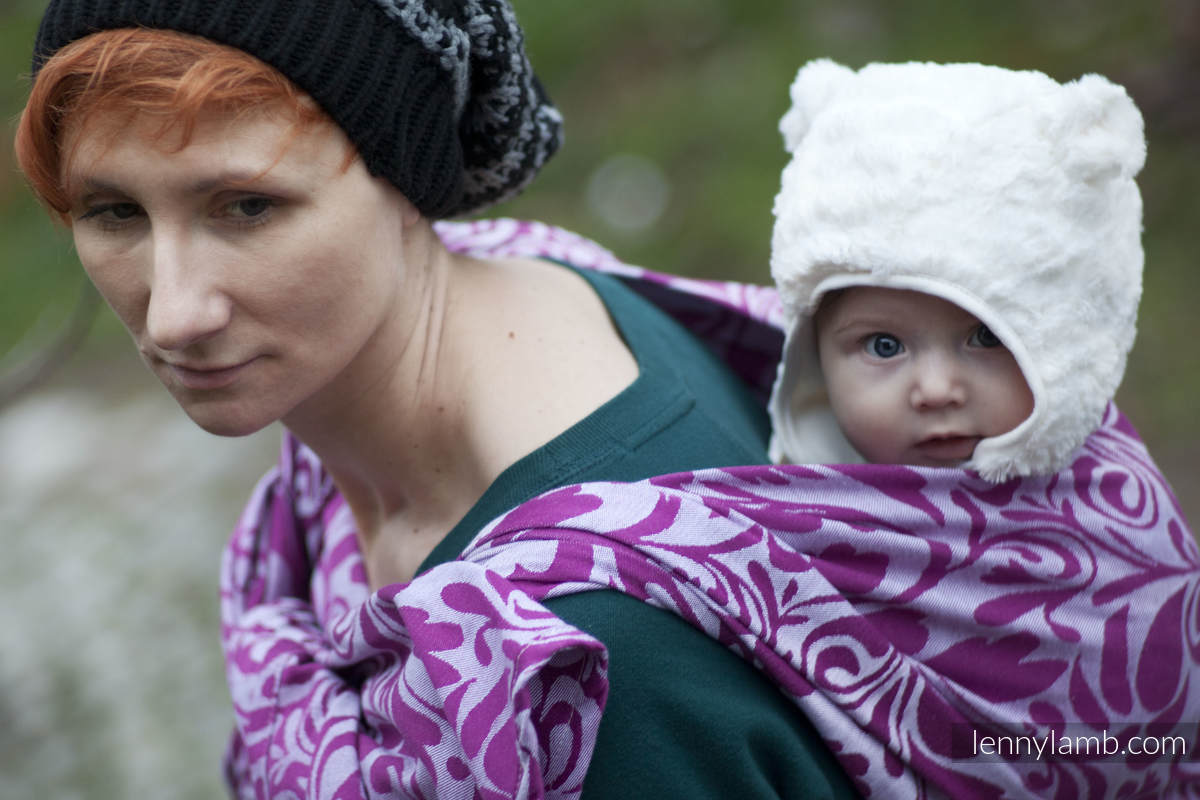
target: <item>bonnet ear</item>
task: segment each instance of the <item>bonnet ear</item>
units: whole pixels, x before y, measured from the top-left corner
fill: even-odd
[[[855,77],[855,72],[829,59],[819,59],[807,63],[799,70],[790,90],[792,105],[780,121],[780,131],[783,135],[786,152],[795,152],[811,126],[813,120],[829,103],[846,83]]]
[[[1104,181],[1132,179],[1144,165],[1146,149],[1142,117],[1123,87],[1114,84],[1099,75],[1090,74],[1063,86],[1060,92],[1048,95],[1046,109],[1052,141],[1057,142],[1058,160],[1070,177],[1093,184]]]

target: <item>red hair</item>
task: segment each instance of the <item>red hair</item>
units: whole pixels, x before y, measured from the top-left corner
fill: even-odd
[[[306,94],[275,69],[244,52],[198,37],[173,31],[138,28],[103,31],[70,43],[52,56],[39,71],[19,122],[15,142],[17,163],[41,201],[64,219],[70,206],[61,174],[72,153],[64,152],[63,133],[69,127],[77,130],[98,112],[142,114],[163,119],[156,135],[160,138],[173,129],[180,131],[178,150],[187,146],[202,113],[214,111],[239,114],[270,106],[291,118],[294,132],[328,118]]]

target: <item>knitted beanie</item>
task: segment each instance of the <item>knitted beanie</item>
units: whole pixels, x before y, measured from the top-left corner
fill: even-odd
[[[823,59],[802,67],[791,89],[792,107],[780,123],[786,146],[792,154],[776,199],[771,266],[785,309],[788,339],[769,407],[775,429],[771,456],[796,462],[861,461],[838,428],[828,405],[817,357],[812,316],[826,291],[860,285],[909,289],[942,297],[972,314],[993,331],[1014,355],[1035,398],[1032,414],[1010,432],[981,440],[966,465],[990,480],[1061,470],[1098,424],[1121,379],[1134,338],[1142,275],[1141,200],[1134,178],[1145,160],[1142,118],[1123,89],[1094,74],[1063,85],[1038,72],[1020,72],[973,64],[872,64],[857,72]]]
[[[556,150],[561,140],[561,116],[548,100],[524,53],[523,35],[507,0],[51,0],[38,30],[33,59],[34,74],[60,47],[97,31],[141,26],[194,34],[244,51],[273,66],[310,95],[349,136],[371,174],[388,179],[428,218],[465,215],[518,193]]]

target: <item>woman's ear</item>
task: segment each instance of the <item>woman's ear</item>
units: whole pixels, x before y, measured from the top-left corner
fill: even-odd
[[[402,194],[397,191],[397,195],[401,204],[400,208],[402,227],[409,228],[423,220],[423,216],[416,206]]]

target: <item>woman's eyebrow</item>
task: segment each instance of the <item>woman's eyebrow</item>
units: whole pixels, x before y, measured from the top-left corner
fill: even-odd
[[[226,170],[214,176],[203,178],[188,184],[186,188],[189,193],[196,194],[203,194],[218,188],[230,186],[246,185],[267,178],[270,168],[264,169],[245,169],[241,168]]]
[[[69,179],[64,183],[69,195],[76,196],[80,199],[85,201],[94,196],[106,194],[128,196],[126,192],[117,184],[105,179],[89,175],[87,175],[74,179]]]
[[[215,175],[204,177],[183,185],[184,191],[189,194],[204,194],[220,187],[246,185],[267,177],[267,170],[235,168],[223,171]],[[68,188],[73,189],[72,193],[87,196],[102,194],[115,194],[126,195],[130,194],[117,182],[102,176],[85,175],[69,182]]]

